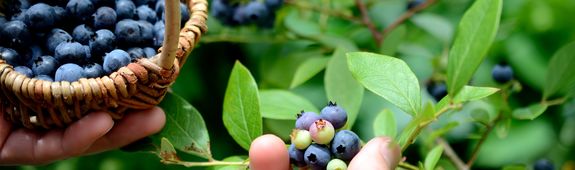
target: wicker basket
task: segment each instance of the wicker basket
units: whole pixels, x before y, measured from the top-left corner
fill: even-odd
[[[13,67],[0,59],[0,108],[4,113],[4,119],[30,129],[48,129],[65,127],[82,117],[89,112],[98,111],[106,111],[115,119],[121,119],[126,111],[132,109],[146,109],[157,105],[163,98],[171,84],[175,81],[181,67],[203,33],[207,31],[206,21],[207,17],[207,0],[185,0],[191,14],[190,20],[186,22],[184,27],[180,30],[180,16],[179,2],[175,0],[166,0],[166,33],[163,45],[156,56],[150,59],[141,59],[130,64],[109,75],[99,78],[81,79],[75,82],[50,82],[27,77],[14,71]]]

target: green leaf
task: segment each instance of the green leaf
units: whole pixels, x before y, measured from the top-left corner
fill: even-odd
[[[443,147],[440,145],[438,145],[431,150],[426,157],[424,163],[425,170],[434,170],[437,163],[441,157],[443,152]]]
[[[481,123],[485,125],[488,125],[490,122],[490,117],[488,111],[482,108],[476,108],[472,110],[471,109],[470,115],[474,120]]]
[[[294,88],[304,83],[320,72],[326,67],[327,63],[329,60],[329,58],[323,57],[315,57],[307,60],[298,67],[295,73],[291,83],[290,88]]]
[[[256,138],[262,135],[262,117],[260,111],[260,102],[257,85],[249,70],[239,62],[236,62],[231,74],[225,94],[223,110],[223,118],[224,124],[230,134],[237,143],[245,149],[249,150],[251,142]]]
[[[436,118],[435,106],[430,102],[428,102],[424,107],[424,108],[421,115],[420,116],[424,123],[425,122],[429,122],[435,120]]]
[[[430,13],[422,13],[420,14],[414,15],[411,19],[412,22],[416,25],[435,37],[448,44],[451,40],[454,32],[453,27],[449,21],[445,18],[439,15]]]
[[[263,117],[272,119],[293,120],[297,119],[297,114],[304,110],[318,113],[318,109],[310,102],[306,99],[293,93],[289,91],[283,90],[261,90],[259,94],[261,101],[261,112]]]
[[[229,165],[227,166],[214,166],[207,169],[214,170],[241,170],[249,168],[246,166]],[[246,156],[231,156],[221,160],[224,162],[246,162],[248,157]]]
[[[448,94],[456,95],[471,78],[484,58],[498,30],[502,6],[502,0],[478,0],[465,12],[458,26],[456,36],[452,47],[449,53],[448,64],[447,78]]]
[[[384,55],[394,56],[398,49],[398,48],[405,36],[407,32],[407,27],[403,25],[398,27],[389,33],[389,34],[385,39],[385,43],[382,43],[380,49],[380,53]]]
[[[161,138],[161,144],[160,153],[159,155],[162,160],[171,161],[179,161],[179,159],[177,155],[177,153],[174,147],[167,138]]]
[[[507,137],[509,132],[509,130],[511,126],[511,118],[503,118],[500,122],[496,124],[495,128],[496,134],[498,137],[502,139]]]
[[[458,103],[470,101],[478,100],[489,96],[499,91],[499,89],[490,87],[480,87],[468,86],[464,86],[462,90],[455,96],[453,100]]]
[[[347,69],[348,65],[345,58],[345,54],[349,50],[341,47],[336,49],[327,66],[324,79],[325,88],[328,100],[335,102],[340,106],[346,110],[348,114],[348,122],[346,125],[347,128],[351,128],[357,117],[362,102],[364,91],[363,87],[359,83],[353,79],[351,72]]]
[[[364,87],[387,100],[413,116],[417,114],[421,109],[421,94],[418,80],[415,75],[410,69],[405,62],[399,59],[387,56],[364,52],[347,53],[348,58],[349,68],[356,80],[358,80]]]
[[[413,141],[409,141],[412,134],[413,134],[418,130],[420,123],[421,125],[422,120],[417,118],[415,118],[411,120],[403,130],[399,137],[399,145],[403,148],[405,148],[406,145],[410,145],[411,143],[415,142],[415,138],[414,137]]]
[[[394,115],[394,113],[387,109],[385,109],[378,114],[374,120],[373,124],[373,128],[374,136],[389,136],[387,137],[395,138],[397,133],[397,128],[396,121]]]
[[[173,93],[168,93],[159,105],[166,113],[166,124],[160,133],[154,136],[154,138],[160,138],[165,137],[179,150],[184,152],[202,157],[207,159],[211,159],[210,140],[204,120],[199,112],[190,104],[184,99]]]
[[[319,25],[317,22],[313,22],[310,20],[306,19],[302,19],[298,12],[298,10],[291,10],[291,12],[286,16],[284,20],[284,24],[288,30],[289,29],[292,32],[301,36],[308,37],[321,35],[321,30]]]
[[[556,52],[550,61],[547,74],[547,78],[544,90],[544,98],[548,99],[551,97],[558,97],[555,95],[566,95],[567,97],[574,94],[570,94],[575,88],[575,71],[573,71],[575,67],[575,42],[571,42],[571,43],[564,46]]]
[[[502,170],[527,170],[528,168],[524,165],[507,165],[503,167]]]
[[[532,120],[536,118],[545,112],[548,106],[548,105],[537,103],[538,104],[533,104],[525,108],[521,108],[515,109],[512,113],[513,117],[517,119],[521,119],[526,120],[524,119]]]

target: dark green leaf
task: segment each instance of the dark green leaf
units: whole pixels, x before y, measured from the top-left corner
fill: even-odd
[[[248,69],[239,62],[236,63],[231,73],[224,99],[223,116],[224,124],[230,134],[238,144],[247,150],[249,150],[251,142],[262,134],[262,117],[260,111],[260,100],[258,94],[258,88],[254,79]]]
[[[551,59],[549,65],[549,69],[547,73],[547,78],[544,91],[544,98],[547,99],[554,96],[559,95],[565,95],[569,96],[575,87],[575,42],[566,45],[557,51]]]
[[[167,138],[178,150],[199,156],[207,159],[211,159],[210,140],[204,120],[199,112],[190,104],[187,101],[173,93],[168,93],[160,104],[159,106],[166,112],[166,124],[160,133],[154,136],[154,138]]]
[[[179,159],[177,155],[177,153],[174,147],[167,138],[162,138],[161,141],[160,155],[159,155],[162,160],[171,161],[179,161]]]
[[[295,73],[291,83],[290,88],[294,88],[304,83],[320,72],[324,69],[325,69],[326,65],[329,60],[329,58],[323,57],[313,57],[315,58],[310,58],[300,65],[297,69]]]
[[[393,138],[395,138],[397,133],[397,128],[396,121],[394,115],[394,113],[387,109],[385,109],[378,114],[374,120],[373,125],[374,136],[387,136]]]
[[[426,156],[424,164],[425,170],[434,170],[437,163],[441,157],[443,152],[443,148],[441,145],[437,145],[439,146],[434,147]]]
[[[417,114],[421,109],[421,94],[418,80],[417,79],[406,63],[399,59],[387,56],[363,52],[347,53],[348,58],[349,68],[356,80],[360,82],[364,87],[387,100],[413,116]]]
[[[490,87],[480,87],[468,86],[464,86],[462,90],[457,94],[453,100],[458,103],[470,101],[478,100],[489,96],[499,91],[499,89]]]
[[[513,117],[517,119],[527,119],[532,120],[536,118],[545,112],[548,106],[544,104],[536,103],[538,104],[533,104],[525,108],[521,108],[515,109],[512,113]]]
[[[336,49],[327,66],[324,79],[325,88],[328,100],[335,102],[343,108],[348,112],[348,122],[346,125],[347,128],[351,128],[357,117],[362,102],[364,91],[363,87],[359,83],[353,79],[351,72],[347,69],[348,67],[347,61],[345,57],[345,53],[349,51],[341,47]]]
[[[263,117],[266,118],[275,119],[294,120],[297,118],[297,114],[304,110],[318,113],[318,109],[311,103],[306,99],[293,93],[289,91],[283,90],[261,90],[259,94],[261,101],[261,112]]]
[[[480,0],[475,2],[464,14],[458,26],[456,36],[452,47],[449,53],[447,79],[448,93],[455,96],[471,78],[484,58],[498,30],[502,6],[502,0]]]

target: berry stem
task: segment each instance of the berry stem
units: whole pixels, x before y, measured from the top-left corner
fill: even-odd
[[[477,155],[482,145],[487,138],[488,136],[494,128],[497,123],[501,120],[501,114],[502,116],[501,112],[495,121],[491,124],[487,126],[487,130],[483,133],[479,141],[473,150],[470,158],[466,164],[467,167],[472,167],[476,159],[477,159]]]
[[[403,14],[396,20],[391,24],[384,29],[382,33],[382,39],[381,44],[383,44],[386,37],[396,28],[408,19],[418,12],[419,12],[427,8],[436,2],[438,0],[426,0],[424,3],[417,6],[409,10]]]
[[[198,167],[217,166],[247,166],[249,165],[249,161],[239,162],[232,162],[220,161],[216,160],[207,162],[194,162],[176,161],[162,160],[161,162],[168,165],[181,165],[187,167]]]
[[[457,169],[462,170],[469,170],[469,168],[462,160],[453,149],[446,140],[442,138],[438,138],[436,141],[438,144],[443,146],[444,150],[444,154],[453,162]]]
[[[410,164],[406,162],[403,162],[403,161],[399,163],[398,166],[398,167],[409,170],[418,170],[420,169],[416,166]]]

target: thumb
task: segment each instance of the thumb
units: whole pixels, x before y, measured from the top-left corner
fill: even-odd
[[[398,144],[394,143],[392,139],[388,137],[378,137],[369,141],[362,149],[354,158],[349,164],[348,169],[353,170],[357,170],[376,169],[380,170],[387,169],[395,169],[400,159],[400,148]]]

